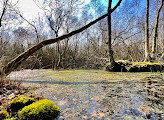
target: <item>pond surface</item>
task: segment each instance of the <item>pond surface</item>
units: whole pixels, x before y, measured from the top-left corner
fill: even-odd
[[[164,73],[117,73],[107,72],[99,70],[72,70],[62,71],[40,70],[25,70],[23,71],[15,72],[11,74],[10,78],[23,80],[24,85],[38,85],[42,88],[36,89],[36,94],[40,94],[51,100],[61,108],[61,114],[58,120],[144,120],[148,119],[153,120],[164,120],[164,82],[163,77]]]

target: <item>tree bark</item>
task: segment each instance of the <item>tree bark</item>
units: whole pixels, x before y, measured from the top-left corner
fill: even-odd
[[[150,58],[149,47],[149,0],[147,0],[146,13],[145,26],[145,61],[150,61],[151,57]]]
[[[156,54],[155,56],[156,52],[156,40],[158,35],[157,30],[158,30],[159,16],[161,10],[163,5],[164,0],[162,0],[161,3],[160,7],[157,12],[156,14],[155,25],[154,31],[154,35],[152,43],[152,54],[151,59],[154,60],[156,59]]]
[[[112,8],[111,9],[112,5],[112,0],[109,0],[108,7],[108,19],[107,17],[108,21],[108,43],[109,57],[110,62],[113,66],[115,63],[115,61],[113,56],[113,52],[111,44],[111,38],[112,40],[111,35],[111,14],[109,14]]]
[[[58,42],[74,35],[83,31],[99,21],[103,19],[110,14],[121,4],[122,0],[119,0],[119,1],[115,7],[111,10],[110,11],[109,13],[105,14],[102,16],[93,21],[82,27],[78,29],[67,34],[62,35],[62,36],[50,39],[45,40],[32,47],[25,51],[15,58],[8,63],[2,70],[1,72],[0,70],[0,75],[1,77],[9,75],[10,73],[20,65],[22,65],[20,64],[24,61],[31,55],[38,50],[45,46],[53,43]]]

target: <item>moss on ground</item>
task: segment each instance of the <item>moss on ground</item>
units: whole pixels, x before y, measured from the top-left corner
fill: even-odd
[[[9,118],[9,115],[7,111],[5,110],[1,110],[0,113],[0,120],[6,119]]]
[[[23,71],[24,75],[26,73],[30,74],[32,77],[32,79],[30,81],[29,78],[25,78],[25,80],[28,80],[28,82],[45,83],[53,83],[52,86],[55,82],[55,84],[62,83],[62,84],[67,83],[81,83],[88,82],[93,83],[102,81],[107,80],[105,81],[115,82],[119,81],[123,79],[124,80],[137,80],[137,81],[144,78],[145,77],[153,75],[157,75],[161,73],[155,72],[157,73],[150,72],[134,73],[136,74],[129,72],[112,72],[101,70],[79,70],[73,69],[75,70],[69,70],[55,71],[51,69],[41,69],[39,70],[31,70],[33,71],[25,70]],[[15,76],[12,77],[15,78]],[[18,72],[19,74],[19,71]],[[26,84],[26,81],[25,82]]]
[[[60,113],[59,107],[55,105],[52,101],[45,99],[43,100],[41,100],[31,104],[32,105],[25,106],[22,110],[18,112],[19,119],[22,120],[52,120],[56,118],[57,118]]]
[[[10,107],[11,111],[15,111],[16,112],[26,106],[31,104],[31,103],[35,102],[34,99],[34,98],[29,97],[21,95],[17,97],[9,103],[9,109]]]
[[[164,65],[159,63],[144,62],[135,62],[133,63],[128,67],[127,68],[128,71],[131,72],[156,72],[164,70],[163,67]]]
[[[52,101],[45,99],[41,96],[30,94],[30,96],[19,95],[8,103],[7,108],[6,106],[3,110],[0,106],[0,120],[50,120],[55,118],[59,115],[60,111],[58,106],[55,105]]]
[[[107,71],[120,72],[154,72],[163,71],[164,69],[164,63],[160,63],[144,62],[135,62],[131,63],[127,61],[123,60],[120,60],[116,62],[115,66],[113,66],[109,63],[108,62],[105,68]]]

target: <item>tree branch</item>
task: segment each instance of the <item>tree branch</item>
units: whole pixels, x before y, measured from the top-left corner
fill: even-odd
[[[114,11],[120,4],[122,0],[120,0],[117,4],[112,10],[100,17],[91,22],[84,26],[67,34],[63,35],[59,37],[54,38],[45,40],[41,42],[34,46],[22,53],[18,56],[9,62],[3,69],[0,73],[0,75],[1,77],[9,75],[14,69],[15,69],[24,61],[31,55],[38,50],[45,46],[53,43],[58,42],[74,35],[83,31],[99,21],[103,19]]]
[[[0,17],[0,28],[2,25],[2,19],[5,13],[7,8],[8,0],[5,0],[3,4],[3,8],[2,13]]]

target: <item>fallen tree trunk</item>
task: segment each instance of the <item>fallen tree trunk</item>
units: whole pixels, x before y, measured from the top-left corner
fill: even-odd
[[[109,12],[111,13],[107,13],[93,21],[82,27],[78,29],[67,34],[63,35],[59,37],[54,38],[45,40],[32,47],[25,51],[15,58],[8,63],[0,72],[1,79],[4,76],[6,76],[10,74],[13,70],[17,69],[17,67],[21,65],[21,63],[27,59],[27,58],[38,50],[45,46],[53,43],[58,42],[74,35],[83,31],[99,21],[103,19],[110,14],[121,4],[122,0],[119,0],[119,1],[115,7]]]

